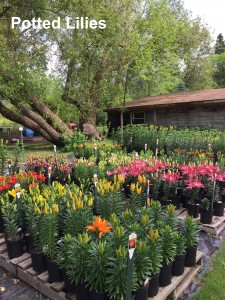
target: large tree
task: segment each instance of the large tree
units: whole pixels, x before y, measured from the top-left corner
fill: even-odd
[[[57,105],[53,101],[49,101],[49,79],[46,74],[49,56],[58,62],[57,75],[62,80],[61,91],[57,95],[58,102],[63,108],[69,103],[71,111],[74,106],[74,113],[78,115],[81,123],[89,122],[95,125],[98,112],[108,105],[125,99],[159,93],[173,91],[182,76],[182,68],[188,73],[191,62],[194,58],[204,62],[209,52],[209,37],[207,29],[201,24],[200,20],[192,20],[180,0],[122,0],[118,1],[104,0],[100,1],[90,0],[47,0],[31,0],[24,2],[17,0],[10,0],[10,7],[0,9],[1,13],[0,36],[0,112],[8,118],[36,131],[54,143],[59,144],[61,134],[68,134],[68,127],[56,112]],[[39,30],[18,28],[12,29],[10,22],[12,16],[18,16],[22,19],[32,19],[33,17],[51,20],[61,17],[61,29],[45,29]],[[64,19],[67,15],[72,21],[77,17],[86,16],[90,19],[106,20],[106,29],[62,29],[66,26]],[[186,84],[190,81],[186,75],[183,79]],[[196,76],[194,82],[198,81],[200,77]]]

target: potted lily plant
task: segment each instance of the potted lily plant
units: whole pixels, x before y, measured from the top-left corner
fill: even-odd
[[[206,197],[201,200],[202,205],[201,209],[200,218],[201,223],[206,224],[210,224],[212,223],[213,213],[212,205],[213,201],[209,202],[211,201]]]
[[[160,233],[162,237],[161,239],[162,243],[162,257],[163,255],[162,266],[160,272],[159,282],[160,286],[164,287],[170,284],[171,283],[172,271],[172,263],[176,255],[176,254],[175,231],[168,225],[164,225],[164,228],[161,228]]]
[[[175,258],[173,262],[172,269],[172,274],[175,276],[179,276],[183,274],[184,272],[184,268],[186,252],[185,247],[185,238],[182,233],[177,231],[174,235],[176,247],[176,254]]]
[[[194,217],[194,218],[198,218],[199,214],[200,205],[196,202],[198,195],[200,189],[204,188],[204,186],[201,181],[197,178],[193,179],[195,180],[186,180],[186,190],[190,198],[189,202],[187,204],[188,214]]]
[[[6,235],[5,240],[6,238],[6,242],[9,259],[12,259],[21,256],[23,253],[23,237],[19,223],[17,208],[16,197],[11,200],[9,198],[8,194],[4,194],[1,198],[1,209],[4,225],[4,230]]]
[[[157,295],[158,293],[159,285],[159,281],[160,269],[162,266],[163,257],[162,254],[162,245],[161,240],[159,236],[158,229],[153,230],[151,227],[147,241],[148,245],[149,252],[148,255],[149,259],[151,262],[151,269],[149,275],[148,297],[153,297]]]
[[[90,241],[91,239],[85,231],[84,233],[80,234],[76,237],[72,237],[72,242],[68,245],[67,258],[68,265],[67,272],[68,276],[72,283],[76,284],[76,300],[90,300],[90,295],[89,290],[87,287],[87,281],[88,271],[87,267],[88,265],[88,259],[89,261],[88,255],[90,247]]]
[[[199,228],[198,223],[194,220],[192,216],[187,215],[182,225],[182,233],[185,239],[186,254],[185,261],[185,266],[187,267],[191,267],[195,265],[196,261],[197,250],[198,242],[198,238]]]

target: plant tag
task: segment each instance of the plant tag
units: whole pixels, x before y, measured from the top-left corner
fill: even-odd
[[[97,174],[94,174],[93,177],[93,179],[95,187],[96,187],[98,181],[98,177]]]
[[[147,286],[149,283],[149,278],[146,278],[145,283],[144,281],[144,286]]]
[[[50,178],[51,177],[52,169],[50,166],[48,169],[48,177]]]
[[[18,183],[16,183],[14,187],[15,187],[16,195],[19,200],[20,198],[20,190],[21,192],[20,184]]]
[[[129,254],[129,258],[132,259],[134,252],[134,251],[136,247],[137,235],[136,233],[133,233],[129,235],[128,250]]]

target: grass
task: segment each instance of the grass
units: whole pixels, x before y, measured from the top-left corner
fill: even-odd
[[[222,245],[216,255],[216,256],[213,257],[212,262],[212,269],[208,270],[202,279],[202,284],[200,288],[196,294],[189,299],[196,300],[224,300],[225,298],[225,241],[223,241]]]
[[[25,143],[24,146],[24,150],[25,162],[27,158],[32,155],[33,156],[37,156],[45,158],[46,157],[54,154],[54,151],[53,144],[50,144],[52,143],[46,141],[46,142],[29,143]],[[13,147],[16,145],[10,144],[7,145],[9,155],[11,156],[12,155]],[[62,154],[68,155],[72,154],[72,152],[67,152]],[[57,150],[57,154],[61,153],[61,152],[58,148]],[[21,153],[20,163],[22,163],[22,155]]]

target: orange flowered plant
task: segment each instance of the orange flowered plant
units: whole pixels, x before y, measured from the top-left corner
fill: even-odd
[[[110,231],[112,227],[108,221],[104,219],[103,218],[102,220],[100,216],[97,216],[95,220],[92,223],[92,225],[86,226],[87,231],[89,231],[89,230],[97,232],[99,238],[101,238],[103,234]]]

